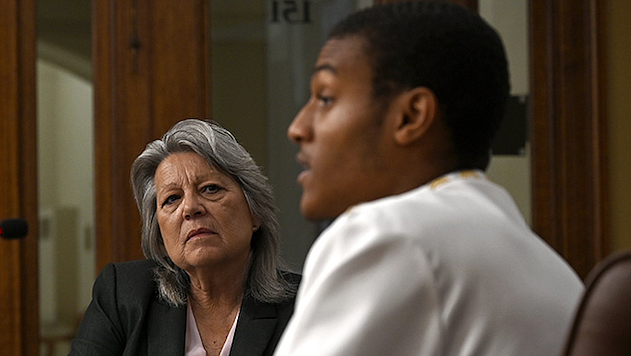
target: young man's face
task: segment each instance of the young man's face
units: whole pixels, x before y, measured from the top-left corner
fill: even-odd
[[[298,161],[305,167],[297,178],[303,189],[300,206],[304,216],[313,220],[322,220],[336,217],[355,204],[376,199],[390,194],[388,162],[388,137],[384,125],[388,112],[388,106],[383,99],[377,100],[372,95],[373,69],[362,47],[365,40],[355,35],[329,40],[321,50],[311,80],[311,97],[292,122],[288,130],[288,137],[300,146]]]

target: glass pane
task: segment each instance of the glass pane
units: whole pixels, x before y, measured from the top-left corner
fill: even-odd
[[[283,254],[293,267],[300,269],[307,251],[320,229],[319,225],[306,221],[300,214],[298,204],[301,192],[296,180],[299,169],[295,159],[297,149],[286,137],[287,127],[295,115],[308,98],[311,69],[331,27],[340,19],[356,9],[372,4],[372,1],[342,0],[273,0],[261,1],[237,0],[218,0],[211,3],[212,63],[212,94],[213,118],[232,131],[242,144],[248,149],[270,178],[281,213],[279,217],[283,239]]]
[[[94,224],[93,161],[93,106],[91,70],[91,40],[90,1],[82,0],[63,1],[59,0],[38,0],[37,24],[38,30],[37,86],[38,116],[38,181],[40,226],[39,263],[41,355],[67,355],[71,339],[74,335],[79,319],[89,302],[95,273],[93,228]]]
[[[479,14],[496,28],[502,37],[507,53],[511,77],[511,97],[507,109],[507,114],[494,143],[494,154],[488,172],[489,176],[495,181],[503,186],[511,193],[527,222],[531,224],[531,187],[530,154],[528,135],[527,113],[529,93],[529,59],[528,55],[527,0],[515,0],[511,1],[497,0],[479,0]]]
[[[333,0],[293,1],[269,0],[261,2],[218,0],[211,5],[213,117],[233,132],[268,174],[274,187],[278,205],[281,209],[280,220],[284,243],[284,256],[297,268],[301,268],[305,254],[321,228],[301,217],[298,207],[301,189],[295,181],[299,168],[295,161],[296,147],[286,139],[286,130],[290,122],[308,97],[308,85],[312,66],[328,31],[338,20],[355,10],[372,4],[372,0]],[[479,0],[480,13],[502,34],[509,58],[512,86],[511,112],[515,113],[507,123],[509,135],[503,139],[502,149],[492,159],[489,174],[494,180],[506,187],[515,198],[527,221],[530,222],[530,161],[525,117],[528,97],[527,2],[523,0],[506,2],[499,0]]]

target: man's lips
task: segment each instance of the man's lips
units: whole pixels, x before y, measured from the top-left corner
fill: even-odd
[[[297,178],[298,182],[299,182],[304,179],[304,176],[307,175],[311,168],[308,162],[308,160],[305,154],[301,152],[297,155],[297,162],[301,165],[303,169],[299,174]]]
[[[187,235],[187,241],[197,236],[205,234],[216,234],[216,232],[206,228],[201,228],[190,231]]]
[[[306,155],[301,151],[297,154],[296,159],[297,161],[303,168],[308,169],[309,167],[308,159]]]

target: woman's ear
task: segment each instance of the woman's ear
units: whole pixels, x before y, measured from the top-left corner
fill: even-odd
[[[424,136],[435,121],[438,112],[437,107],[437,100],[435,94],[429,89],[425,87],[416,87],[401,94],[398,99],[401,110],[395,133],[395,141],[399,144],[405,146],[415,143],[419,139]]]

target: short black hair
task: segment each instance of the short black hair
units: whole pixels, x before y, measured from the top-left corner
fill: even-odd
[[[357,34],[366,40],[366,53],[373,64],[373,92],[376,98],[387,97],[403,90],[419,87],[427,87],[435,94],[446,124],[451,133],[459,164],[458,169],[486,169],[490,156],[491,143],[503,117],[510,90],[508,65],[502,40],[495,30],[478,15],[459,5],[443,1],[417,1],[392,3],[370,7],[350,15],[331,30],[329,40]]]

